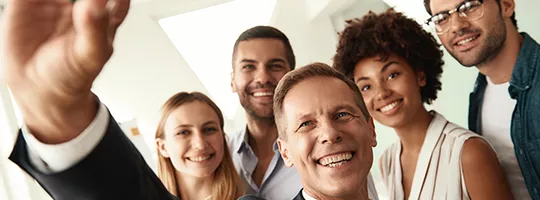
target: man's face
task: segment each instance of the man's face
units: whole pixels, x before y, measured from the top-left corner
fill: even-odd
[[[489,62],[498,55],[504,45],[506,37],[506,30],[505,21],[501,12],[502,7],[504,15],[508,15],[511,8],[510,16],[513,11],[513,0],[509,9],[509,0],[501,0],[500,8],[496,0],[484,0],[482,7],[483,13],[480,18],[473,21],[466,20],[455,13],[450,16],[450,28],[444,33],[438,36],[442,43],[449,53],[462,65],[467,67],[480,65]],[[430,4],[433,15],[446,11],[451,10],[466,1],[460,0],[431,0]],[[480,10],[474,12],[482,12]],[[504,17],[509,19],[509,16]]]
[[[355,195],[363,187],[367,187],[366,180],[372,164],[373,158],[372,147],[376,146],[375,134],[372,125],[367,122],[355,100],[353,91],[342,81],[336,78],[324,77],[313,77],[302,81],[293,87],[285,97],[283,107],[283,118],[277,123],[283,123],[286,127],[286,137],[278,139],[278,145],[282,156],[287,166],[296,166],[302,180],[304,188],[310,195],[320,199],[330,197],[345,198]]]
[[[233,63],[234,67],[231,76],[231,84],[232,90],[238,94],[241,104],[250,116],[259,119],[273,119],[273,94],[277,84],[284,75],[292,69],[286,58],[285,48],[282,41],[275,39],[268,39],[262,38],[260,39],[252,39],[240,42],[237,47]]]

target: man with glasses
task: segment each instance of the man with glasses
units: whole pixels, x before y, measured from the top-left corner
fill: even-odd
[[[540,45],[526,33],[518,33],[514,10],[515,5],[513,0],[485,0],[481,1],[469,0],[424,0],[425,8],[431,16],[426,23],[432,27],[449,53],[459,62],[466,67],[476,66],[480,72],[470,97],[469,118],[469,127],[472,131],[482,134],[493,146],[505,171],[515,199],[540,199],[540,131],[540,101]]]

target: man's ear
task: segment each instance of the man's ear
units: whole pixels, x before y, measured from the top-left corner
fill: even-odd
[[[371,143],[372,147],[376,147],[377,146],[376,133],[375,128],[374,121],[372,117],[370,117],[370,119],[368,121],[370,127],[371,139]]]
[[[287,146],[287,142],[283,140],[280,138],[278,138],[277,143],[279,150],[284,162],[287,167],[291,168],[294,164],[290,158],[289,155],[288,147]]]
[[[231,91],[234,93],[238,92],[236,91],[236,87],[234,81],[234,70],[233,70],[230,75],[231,77],[230,85],[231,87]]]
[[[168,158],[170,157],[166,148],[165,147],[165,141],[163,139],[159,138],[158,137],[155,141],[159,152],[157,152],[163,156],[163,157]]]
[[[515,4],[514,0],[501,0],[499,5],[501,9],[501,13],[503,17],[510,18],[515,12]]]

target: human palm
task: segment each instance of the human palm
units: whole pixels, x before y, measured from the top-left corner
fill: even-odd
[[[9,0],[3,18],[3,75],[21,111],[26,126],[37,139],[45,143],[54,144],[65,142],[74,138],[88,126],[97,112],[97,108],[94,97],[90,90],[93,82],[111,56],[113,51],[112,45],[116,31],[126,16],[129,9],[129,0],[82,0],[72,3],[67,0]]]
[[[116,0],[107,7],[108,0],[83,0],[73,3],[67,0],[9,0],[5,14],[3,43],[4,51],[4,73],[7,83],[17,100],[25,102],[30,99],[35,98],[51,101],[66,100],[79,95],[85,95],[90,92],[91,85],[113,52],[112,43],[117,29],[127,14],[129,7],[129,0]]]

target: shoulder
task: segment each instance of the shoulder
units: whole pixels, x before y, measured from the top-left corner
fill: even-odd
[[[244,141],[245,129],[241,129],[231,134],[226,134],[226,140],[229,150],[233,153],[237,151],[243,141]]]
[[[479,137],[482,138],[482,136],[465,128],[453,123],[449,121],[448,122],[448,123],[444,129],[444,131],[442,132],[446,133],[447,137],[458,139],[461,139],[465,141],[470,139]]]
[[[485,164],[490,163],[494,161],[498,162],[497,157],[491,145],[484,139],[480,137],[473,137],[466,140],[463,146],[461,155],[461,159],[462,165],[475,165],[477,168],[477,164]]]
[[[396,153],[399,149],[399,141],[394,143],[384,150],[379,159],[379,166],[381,170],[387,171],[386,169],[390,168],[392,165],[392,160],[393,160]]]
[[[382,159],[385,158],[392,158],[399,149],[399,141],[396,142],[392,144],[384,150],[384,152],[382,153],[380,158]]]

